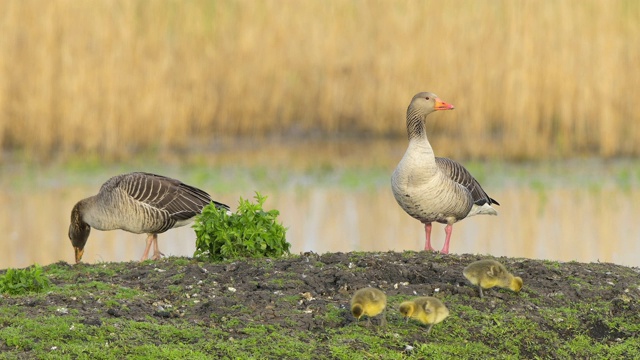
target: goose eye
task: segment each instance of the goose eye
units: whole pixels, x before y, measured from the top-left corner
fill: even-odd
[[[427,100],[430,100],[430,98],[428,97],[424,98]]]

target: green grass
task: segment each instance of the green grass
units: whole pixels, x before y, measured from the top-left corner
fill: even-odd
[[[127,357],[132,358],[140,357],[169,358],[173,355],[178,356],[192,355],[205,358],[206,353],[200,350],[193,349],[193,344],[207,341],[221,335],[219,330],[194,327],[183,324],[164,325],[160,324],[118,320],[105,320],[101,326],[83,325],[79,319],[72,316],[52,316],[37,320],[15,317],[9,322],[4,316],[0,319],[5,325],[0,338],[12,350],[28,351],[40,357],[55,358],[87,358],[110,359]]]
[[[435,326],[428,342],[406,342],[413,332],[425,331],[424,327],[411,322],[407,326],[401,321],[392,322],[385,328],[369,327],[352,324],[328,332],[328,339],[324,339],[322,345],[318,344],[311,333],[294,333],[279,326],[264,326],[233,319],[226,324],[226,329],[233,329],[233,334],[219,328],[199,327],[183,322],[164,325],[151,322],[143,323],[127,320],[105,320],[101,327],[83,325],[75,316],[50,316],[35,320],[23,318],[16,312],[8,313],[4,308],[0,320],[3,326],[0,339],[12,351],[27,351],[39,357],[63,358],[68,357],[111,359],[125,357],[133,358],[140,357],[169,358],[174,356],[204,358],[214,353],[221,357],[238,358],[252,358],[258,353],[270,357],[311,358],[319,346],[326,346],[334,357],[339,359],[364,358],[394,359],[407,358],[476,358],[481,357],[504,358],[533,358],[534,353],[524,353],[520,350],[525,344],[529,350],[544,347],[556,348],[560,358],[608,357],[612,355],[629,356],[639,350],[638,340],[627,339],[612,345],[595,344],[592,339],[582,334],[562,339],[547,335],[531,321],[503,313],[495,314],[480,323],[476,330],[494,342],[464,341],[467,331],[452,331],[465,326],[465,320],[452,318]],[[466,318],[483,318],[483,314],[471,311]],[[555,318],[559,315],[553,311],[548,311],[545,317]],[[335,317],[337,310],[330,310],[327,321]],[[411,350],[401,351],[411,345]],[[563,316],[567,315],[566,310],[561,312]]]

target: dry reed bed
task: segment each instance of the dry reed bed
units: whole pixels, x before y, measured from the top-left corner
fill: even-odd
[[[318,133],[404,136],[404,112],[411,96],[419,90],[432,90],[457,107],[455,111],[433,117],[431,139],[441,155],[466,157],[537,158],[583,154],[610,156],[638,154],[640,66],[640,3],[631,0],[497,1],[265,1],[6,0],[0,3],[0,149],[20,149],[37,158],[54,153],[66,155],[92,153],[118,159],[134,150],[190,148],[193,137],[205,142],[230,137]]]

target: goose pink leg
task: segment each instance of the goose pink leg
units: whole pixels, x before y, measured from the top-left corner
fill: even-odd
[[[146,241],[147,242],[145,250],[140,260],[141,262],[146,260],[148,258],[149,252],[151,248],[152,242],[154,246],[154,253],[152,257],[153,260],[157,260],[161,258],[164,254],[160,252],[157,240],[157,234],[148,234]]]
[[[154,253],[152,258],[153,260],[157,260],[161,258],[161,257],[165,255],[161,252],[160,252],[158,244],[158,235],[156,234],[154,234]]]
[[[449,224],[445,227],[446,238],[445,239],[445,243],[440,253],[447,254],[449,253],[449,244],[452,231],[452,226],[453,225]]]
[[[148,257],[149,252],[154,238],[154,234],[148,234],[148,236],[146,240],[146,246],[143,254],[140,260],[141,262],[146,260]]]
[[[424,251],[435,251],[431,244],[431,235],[432,223],[425,223],[425,229],[426,239]],[[449,253],[449,244],[452,231],[452,225],[448,224],[445,228],[446,237],[444,245],[441,251],[444,255]]]
[[[425,229],[426,239],[424,251],[434,251],[436,250],[431,246],[431,235],[432,223],[428,222],[430,223],[425,223]]]

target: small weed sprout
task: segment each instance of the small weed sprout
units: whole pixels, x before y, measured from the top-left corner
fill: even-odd
[[[35,265],[24,269],[17,269],[9,268],[4,275],[0,276],[0,293],[6,293],[12,295],[20,295],[31,292],[42,292],[50,287],[50,281],[44,274],[40,265],[36,264]]]
[[[236,213],[229,214],[226,210],[218,209],[211,204],[205,207],[202,212],[196,217],[193,227],[197,235],[195,257],[215,261],[243,258],[280,257],[289,253],[290,244],[285,239],[286,228],[282,224],[276,222],[279,210],[264,211],[262,207],[267,197],[256,192],[255,198],[258,203],[252,203],[248,200],[240,198],[239,205]]]

